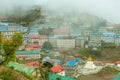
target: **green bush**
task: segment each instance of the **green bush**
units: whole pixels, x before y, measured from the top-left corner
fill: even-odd
[[[102,43],[102,47],[105,48],[116,48],[116,47],[115,43]]]
[[[14,75],[13,71],[10,70],[9,72],[5,70],[3,70],[0,74],[0,79],[7,80],[18,80],[17,77],[16,75],[15,77],[15,73]]]

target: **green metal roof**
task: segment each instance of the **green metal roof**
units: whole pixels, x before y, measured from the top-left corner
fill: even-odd
[[[116,36],[120,36],[120,34],[116,34]]]
[[[40,51],[38,50],[32,50],[28,51],[17,51],[16,54],[18,55],[31,54],[40,54]]]
[[[9,63],[5,66],[12,67],[13,67],[13,69],[26,74],[27,75],[32,75],[33,71],[35,71],[35,68],[33,67],[25,66],[25,65],[14,62],[10,61],[11,62],[7,62]]]
[[[56,54],[56,52],[55,51],[51,51],[48,53],[52,54]]]
[[[49,73],[49,80],[57,80],[58,77],[60,80],[75,80],[77,79],[67,76],[61,76],[53,73]]]
[[[112,80],[120,80],[120,72],[119,74],[115,76]]]

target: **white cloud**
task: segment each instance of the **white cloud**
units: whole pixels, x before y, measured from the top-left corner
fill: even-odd
[[[120,23],[120,9],[119,11],[120,7],[120,0],[44,0],[46,1],[42,0],[41,5],[42,3],[43,8],[45,8],[50,9],[54,11],[58,11],[61,10],[59,11],[64,12],[69,11],[70,13],[75,12],[79,13],[80,12],[87,12],[91,14],[93,14],[100,17],[107,19],[109,21],[113,22]]]
[[[87,12],[94,15],[107,19],[109,21],[113,22],[120,23],[120,0],[0,0],[0,14],[3,14],[12,12],[16,6],[19,6],[23,8],[28,8],[33,5],[38,4],[40,4],[42,8],[44,8],[52,10],[53,12],[56,11],[60,11],[64,13],[66,12],[70,14],[74,12],[78,13],[79,14],[81,12]]]

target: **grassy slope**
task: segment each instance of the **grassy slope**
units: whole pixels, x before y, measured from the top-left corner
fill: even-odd
[[[104,62],[114,62],[120,60],[120,48],[115,48],[113,49],[106,49],[102,50],[102,57],[98,59]]]
[[[13,70],[10,68],[4,66],[0,66],[0,80],[2,78],[4,80],[28,80],[25,76],[18,72]]]

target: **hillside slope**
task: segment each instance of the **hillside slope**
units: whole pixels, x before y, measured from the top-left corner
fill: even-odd
[[[10,68],[4,66],[0,66],[0,79],[5,80],[30,80],[25,77],[25,76],[18,72],[13,70]]]

